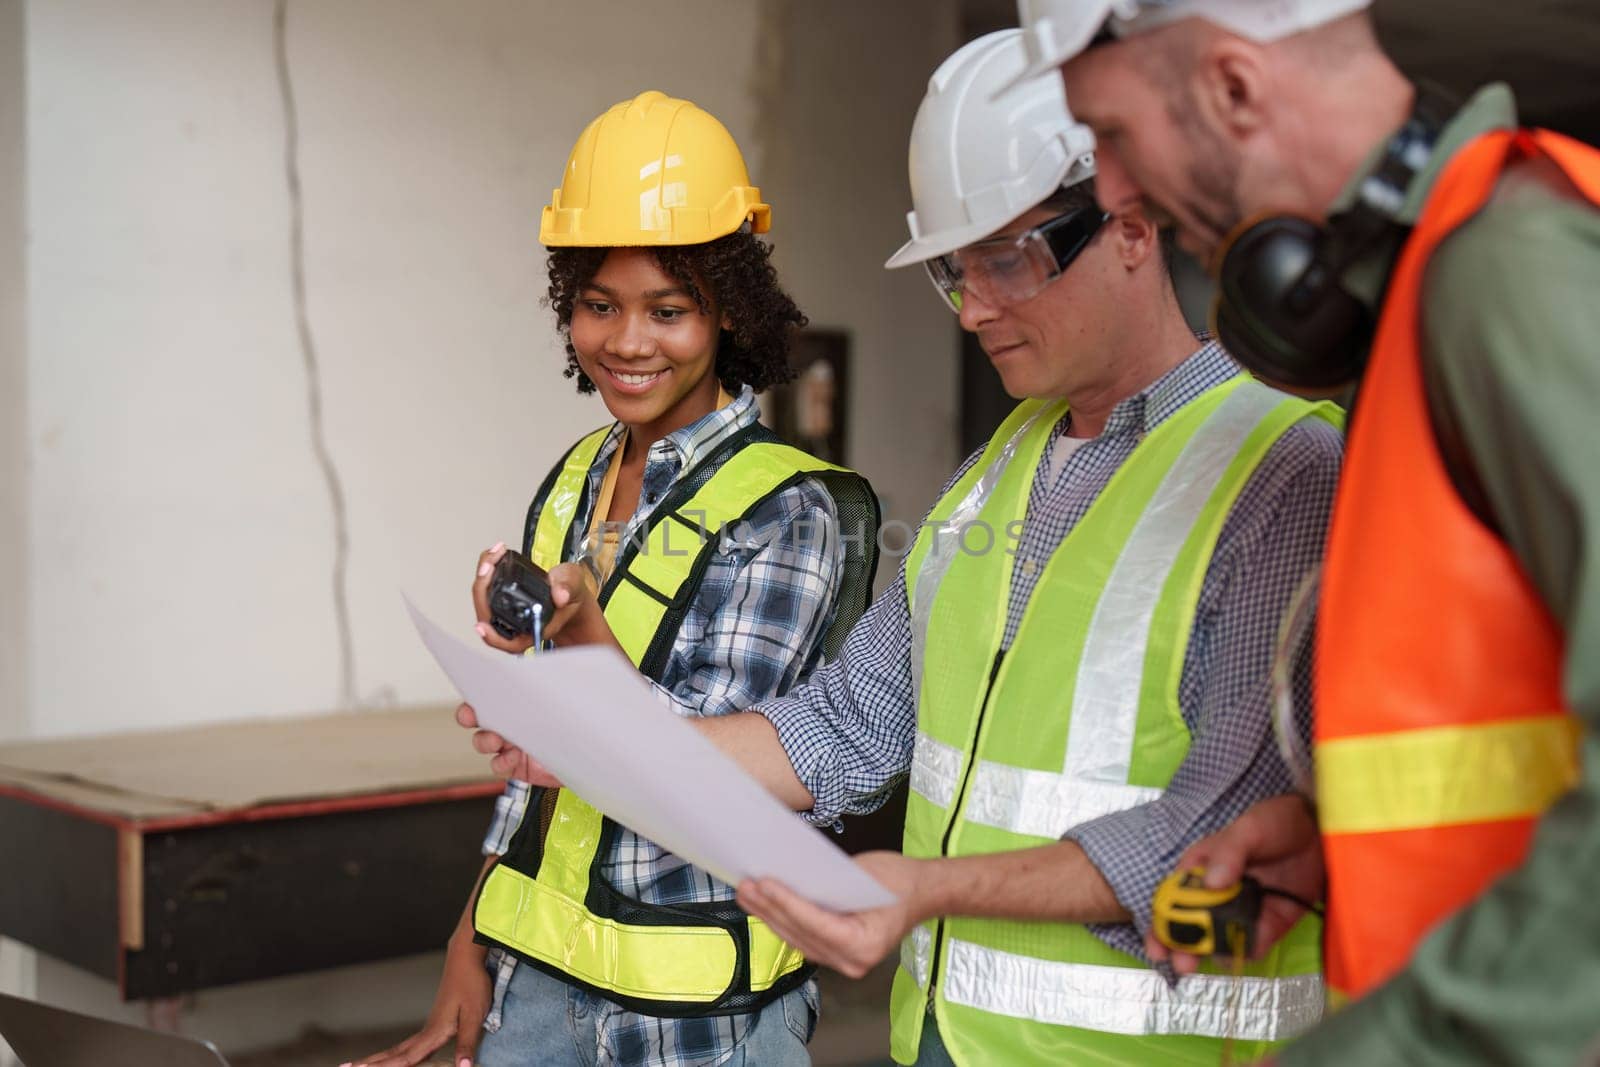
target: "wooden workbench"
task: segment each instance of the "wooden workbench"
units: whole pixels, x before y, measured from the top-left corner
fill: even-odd
[[[124,1000],[167,997],[200,989],[443,948],[481,866],[479,846],[500,789],[446,706],[281,719],[0,746],[0,933],[118,983]]]

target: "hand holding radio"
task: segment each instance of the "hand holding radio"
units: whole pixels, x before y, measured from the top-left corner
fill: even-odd
[[[514,654],[521,654],[534,645],[532,629],[520,630],[514,626],[509,628],[510,633],[495,624],[494,614],[491,603],[500,574],[497,569],[508,554],[514,554],[502,542],[481,553],[472,585],[472,595],[477,621],[476,629],[483,641],[491,647]],[[547,594],[550,598],[551,616],[554,615],[553,593],[546,585]]]
[[[521,636],[530,637],[534,648],[543,648],[545,623],[554,620],[556,611],[548,573],[516,551],[508,549],[502,552],[491,573],[488,597],[490,616],[489,624],[500,636],[509,640]]]
[[[500,543],[481,554],[472,592],[480,636],[489,646],[518,655],[534,646],[536,640],[561,647],[605,643],[621,650],[600,608],[590,570],[576,563],[561,563],[546,572],[521,554]]]

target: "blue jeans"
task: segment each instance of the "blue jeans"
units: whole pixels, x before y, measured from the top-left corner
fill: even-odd
[[[476,1059],[480,1067],[595,1067],[598,1057],[594,1014],[596,998],[531,966],[524,964],[517,966],[505,994],[500,1030],[483,1034]],[[806,1046],[815,1024],[814,993],[809,985],[792,991],[764,1007],[725,1065],[729,1067],[809,1067],[811,1060]]]

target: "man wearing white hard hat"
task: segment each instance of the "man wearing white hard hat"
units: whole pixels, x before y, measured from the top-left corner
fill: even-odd
[[[1153,201],[1219,276],[1218,328],[1233,354],[1265,377],[1309,392],[1359,381],[1349,463],[1335,510],[1318,616],[1315,809],[1292,797],[1267,801],[1185,858],[1206,862],[1218,883],[1268,864],[1293,872],[1301,894],[1327,893],[1327,978],[1337,1001],[1359,998],[1282,1056],[1285,1063],[1575,1064],[1600,1048],[1600,920],[1590,902],[1600,866],[1600,659],[1590,654],[1600,622],[1600,476],[1594,462],[1593,413],[1600,404],[1600,151],[1546,131],[1520,128],[1509,88],[1491,84],[1462,103],[1410,83],[1380,49],[1363,0],[1022,0],[1031,71],[1060,67],[1073,108],[1101,136],[1103,197],[1110,203]]]
[[[1342,449],[1338,412],[1250,382],[1215,344],[1198,342],[1180,314],[1155,225],[1135,206],[1108,214],[1094,201],[1092,139],[1067,111],[1057,78],[1032,79],[996,101],[993,94],[1023,66],[1021,34],[1009,30],[969,43],[935,72],[911,134],[912,237],[887,266],[925,265],[938,294],[982,344],[1018,408],[944,487],[894,585],[862,619],[835,660],[800,690],[708,729],[748,758],[764,745],[764,777],[819,825],[875,808],[899,779],[911,776],[903,854],[868,854],[860,862],[903,899],[882,912],[827,913],[770,881],[743,884],[738,900],[812,958],[856,976],[899,947],[890,1029],[895,1060],[919,1064],[1218,1063],[1229,1040],[1255,1055],[1315,1022],[1323,1003],[1315,920],[1305,922],[1241,977],[1214,970],[1171,984],[1142,954],[1154,887],[1188,845],[1289,782],[1272,740],[1267,686],[1279,618],[1303,573],[1316,565]]]

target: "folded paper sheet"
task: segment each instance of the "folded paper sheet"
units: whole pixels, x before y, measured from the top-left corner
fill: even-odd
[[[470,646],[444,632],[407,600],[407,607],[423,640],[459,692],[475,708],[480,722],[533,755],[569,788],[616,821],[733,885],[748,877],[774,877],[817,904],[842,912],[888,905],[894,898],[840,849],[782,805],[740,767],[659,701],[635,668],[613,650],[601,648],[557,650],[530,657],[515,657]]]

